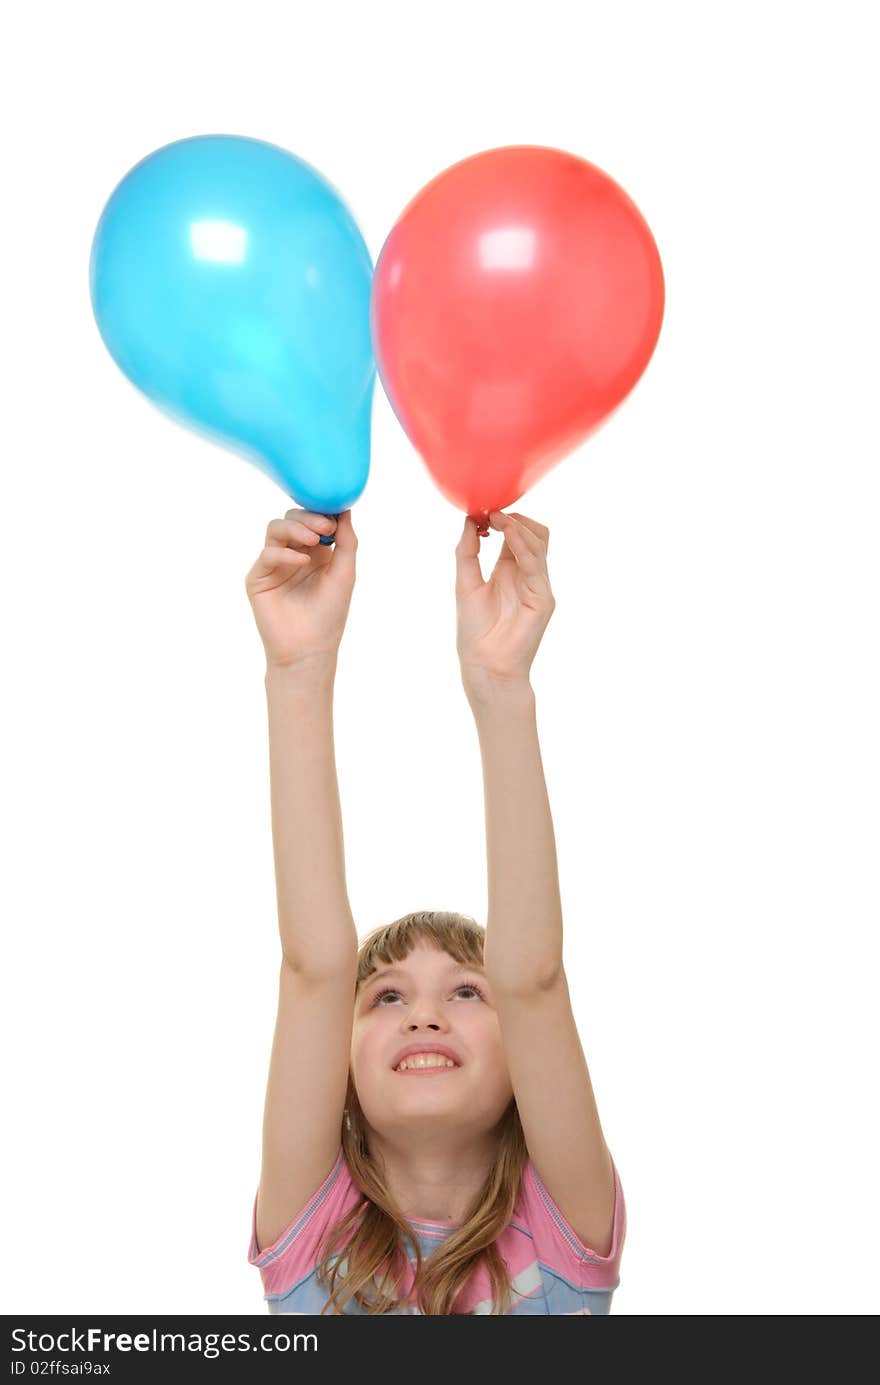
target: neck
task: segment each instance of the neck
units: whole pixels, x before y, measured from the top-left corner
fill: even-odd
[[[472,1203],[484,1185],[497,1153],[497,1139],[489,1136],[475,1142],[473,1136],[457,1140],[451,1136],[438,1143],[436,1132],[429,1134],[424,1142],[413,1142],[411,1132],[405,1146],[387,1135],[381,1136],[371,1131],[368,1136],[369,1149],[380,1168],[389,1192],[406,1219],[463,1222]]]

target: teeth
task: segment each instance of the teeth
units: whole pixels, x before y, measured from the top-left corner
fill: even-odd
[[[455,1063],[443,1055],[437,1054],[421,1054],[402,1060],[398,1067],[398,1071],[422,1068],[445,1067],[455,1067]]]

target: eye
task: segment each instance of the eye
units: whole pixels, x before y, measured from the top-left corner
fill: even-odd
[[[379,1006],[386,996],[400,996],[400,992],[392,988],[386,988],[379,991],[373,999],[370,1009]],[[484,1001],[485,997],[479,986],[473,982],[461,983],[455,990],[454,994],[458,994],[462,991],[469,990],[474,992],[478,998]]]
[[[388,989],[380,990],[373,1000],[371,1007],[372,1008],[378,1005],[386,995],[399,995],[399,992],[389,988]]]
[[[481,989],[474,982],[468,982],[466,983],[462,983],[457,989],[456,994],[463,990],[470,990],[476,993],[476,995],[482,1000],[486,999]]]

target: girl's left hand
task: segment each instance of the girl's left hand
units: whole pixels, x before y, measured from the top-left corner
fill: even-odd
[[[461,664],[462,680],[466,689],[528,681],[530,667],[555,605],[547,568],[548,528],[518,513],[491,512],[489,526],[503,533],[504,543],[490,578],[484,583],[479,561],[479,537],[475,520],[467,518],[456,552],[457,648]]]

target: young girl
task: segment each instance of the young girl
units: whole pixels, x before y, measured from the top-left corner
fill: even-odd
[[[464,689],[475,718],[484,773],[489,895],[487,927],[450,912],[415,912],[371,932],[360,945],[347,895],[332,724],[332,699],[338,651],[353,591],[357,542],[349,510],[334,520],[302,509],[269,524],[265,546],[245,582],[266,654],[272,820],[282,953],[278,1011],[265,1103],[261,1176],[255,1200],[249,1262],[259,1268],[270,1313],[607,1314],[617,1281],[626,1225],[621,1183],[605,1141],[570,1003],[563,963],[562,919],[553,829],[540,753],[530,667],[555,605],[547,572],[548,529],[520,514],[492,513],[489,524],[503,533],[503,548],[489,581],[481,578],[478,525],[468,518],[456,551],[457,646]]]

